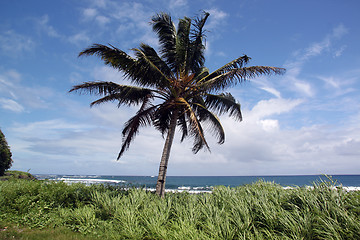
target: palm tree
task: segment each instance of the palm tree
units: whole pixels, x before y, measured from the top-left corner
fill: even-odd
[[[261,75],[282,74],[286,69],[266,66],[246,66],[251,57],[244,55],[230,62],[211,73],[204,65],[205,60],[204,53],[204,26],[210,14],[205,12],[201,17],[191,19],[187,17],[180,19],[177,28],[168,14],[162,13],[153,16],[151,23],[153,30],[159,38],[159,49],[160,55],[151,47],[143,43],[137,48],[132,49],[136,57],[132,57],[123,51],[111,45],[94,44],[80,53],[79,56],[97,55],[108,65],[123,72],[124,76],[134,84],[133,86],[101,81],[89,82],[74,86],[70,91],[100,95],[101,98],[91,103],[91,106],[107,102],[117,102],[119,107],[123,105],[139,105],[140,107],[137,113],[125,123],[122,133],[122,146],[117,159],[119,159],[128,148],[138,132],[140,127],[152,125],[166,138],[159,169],[156,192],[159,196],[164,197],[167,166],[176,127],[179,127],[181,134],[181,143],[187,136],[194,140],[192,151],[196,153],[204,147],[209,149],[204,133],[203,124],[209,124],[212,133],[217,139],[219,144],[224,143],[225,133],[217,115],[227,113],[236,120],[242,121],[240,105],[230,93],[222,91],[236,84]]]

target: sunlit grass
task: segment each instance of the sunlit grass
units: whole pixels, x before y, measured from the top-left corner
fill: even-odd
[[[9,181],[0,183],[0,218],[5,222],[11,224],[18,224],[33,229],[46,229],[65,229],[81,233],[85,236],[102,239],[360,239],[360,192],[347,192],[340,188],[336,188],[330,183],[324,182],[316,184],[311,188],[305,188],[284,189],[279,185],[272,183],[260,181],[253,184],[232,188],[217,186],[212,193],[197,194],[181,193],[168,193],[163,200],[154,194],[141,189],[119,190],[113,187],[99,186],[85,186],[81,184],[67,185],[63,183],[40,181]],[[0,235],[0,240],[3,236],[4,230]]]

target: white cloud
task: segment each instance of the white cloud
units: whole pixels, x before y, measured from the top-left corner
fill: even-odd
[[[264,131],[265,130],[267,132],[271,132],[279,130],[279,124],[278,120],[270,119],[266,119],[264,120],[260,120],[259,119],[258,124],[260,124]]]
[[[343,37],[348,31],[343,25],[339,25],[333,29],[331,34],[326,35],[322,41],[317,42],[313,43],[308,47],[303,50],[300,50],[295,53],[295,59],[285,64],[287,71],[283,79],[285,80],[287,85],[295,91],[304,95],[308,97],[314,97],[316,91],[313,84],[312,84],[307,80],[298,78],[302,73],[303,67],[309,60],[331,50],[333,43],[337,40]],[[336,51],[334,55],[336,57],[340,56],[345,48],[344,46]],[[289,81],[293,83],[289,85]]]
[[[305,60],[309,59],[311,57],[317,56],[321,54],[324,50],[329,48],[330,44],[330,40],[329,38],[325,38],[322,42],[314,43],[309,47],[305,50],[305,53],[302,58]]]
[[[25,52],[30,51],[34,48],[36,44],[35,43],[32,39],[32,38],[19,34],[11,30],[7,30],[9,31],[2,32],[0,35],[0,49],[2,53],[7,55],[8,56],[15,57],[20,55]]]
[[[337,106],[341,109],[345,107],[338,104],[341,103],[345,104],[346,100],[348,103],[344,106],[354,105],[359,99],[353,95],[349,95],[358,91],[359,88],[358,85],[360,79],[359,75],[360,71],[359,67],[355,69],[343,69],[343,71],[337,71],[333,73],[331,70],[331,74],[327,74],[317,75],[315,79],[317,80],[321,80],[323,84],[322,93],[327,94],[327,104]],[[354,102],[351,104],[348,102]]]
[[[57,137],[55,133],[59,130],[71,130],[76,132],[81,131],[92,128],[92,126],[85,124],[79,124],[69,123],[62,119],[54,119],[50,120],[34,122],[25,125],[19,124],[16,125],[13,130],[18,133],[23,133],[25,137],[36,136],[42,138],[50,138]],[[38,134],[33,134],[36,132]]]
[[[314,96],[315,92],[314,94],[314,89],[309,82],[299,80],[295,80],[297,81],[294,81],[294,85],[297,90],[302,93],[306,95],[307,96],[311,97]]]
[[[257,103],[252,109],[251,111],[247,112],[246,113],[246,117],[243,121],[250,122],[257,122],[257,121],[265,118],[271,116],[285,113],[290,111],[297,106],[303,102],[303,100],[299,99],[291,100],[293,99],[286,99],[278,98],[276,99],[262,100]]]
[[[206,25],[206,29],[212,30],[220,26],[223,26],[225,21],[228,16],[229,15],[225,12],[221,10],[215,8],[209,9],[208,9],[204,11],[210,13],[210,16]]]
[[[281,98],[281,94],[278,90],[274,89],[276,88],[268,87],[263,86],[265,87],[260,87],[261,89],[272,94],[278,98]]]
[[[351,173],[351,169],[358,169],[360,165],[356,159],[360,156],[359,150],[360,134],[359,124],[355,125],[347,125],[336,128],[332,127],[332,131],[328,131],[328,126],[316,125],[290,130],[281,127],[281,123],[276,119],[265,119],[256,121],[248,118],[253,115],[258,115],[255,111],[259,111],[255,108],[249,112],[244,113],[244,118],[250,120],[239,123],[235,123],[232,119],[224,119],[223,123],[226,133],[227,140],[223,146],[212,145],[213,152],[220,153],[221,157],[228,160],[227,166],[231,166],[231,169],[222,168],[220,163],[217,166],[217,176],[223,169],[227,174],[244,175],[312,174],[328,173],[331,174]],[[212,154],[201,154],[203,158],[213,158]],[[259,105],[265,113],[267,109],[266,104],[259,104]],[[355,164],[350,167],[345,164],[351,163]]]
[[[44,15],[39,19],[37,21],[38,25],[42,31],[44,31],[48,36],[56,38],[62,38],[61,34],[60,34],[56,31],[54,27],[49,24],[49,17],[48,15]]]
[[[107,42],[115,44],[114,41],[122,41],[126,38],[126,43],[122,43],[122,47],[129,49],[140,43],[141,41],[152,44],[157,44],[157,40],[152,33],[151,28],[148,23],[150,21],[150,17],[154,14],[153,10],[141,3],[137,2],[111,1],[103,1],[99,5],[97,1],[93,1],[87,9],[83,9],[81,13],[83,17],[82,20],[87,21],[95,21],[102,28],[98,28],[97,34],[107,34],[107,39],[111,39]],[[103,26],[111,22],[113,23],[111,31],[103,27]],[[94,26],[93,26],[91,31],[93,31]]]
[[[24,107],[20,105],[20,104],[13,100],[12,99],[0,98],[0,104],[1,108],[9,110],[15,112],[19,113],[24,111]]]
[[[107,0],[90,0],[92,6],[93,5],[94,7],[105,8],[109,5],[110,2],[111,4],[111,1]]]
[[[360,156],[360,142],[359,138],[357,139],[350,138],[343,141],[336,145],[334,149],[336,153],[340,154],[338,155],[349,156]]]
[[[170,158],[169,175],[198,175],[201,167],[201,175],[246,175],[340,173],[349,173],[345,164],[359,157],[360,128],[358,121],[333,130],[329,132],[326,126],[317,125],[288,130],[277,117],[290,114],[301,104],[302,100],[280,99],[261,100],[253,109],[243,111],[244,121],[239,123],[230,118],[223,117],[222,121],[226,134],[226,143],[218,146],[210,134],[206,135],[213,153],[202,151],[195,155],[191,153],[192,142],[190,138],[181,143],[179,139],[180,135],[177,131]],[[13,127],[12,131],[16,132],[17,138],[12,140],[14,147],[14,155],[23,168],[32,168],[34,172],[51,171],[52,167],[57,166],[55,173],[63,172],[72,173],[116,174],[121,175],[131,174],[156,175],[164,142],[159,133],[151,127],[140,129],[140,133],[119,162],[114,162],[121,145],[121,131],[123,123],[129,118],[136,109],[122,108],[118,109],[112,104],[105,104],[91,109],[87,107],[82,109],[77,106],[73,106],[73,111],[82,113],[83,118],[81,122],[71,122],[61,119],[56,119],[25,124],[18,124]],[[37,160],[31,162],[32,166],[27,166],[25,157],[34,156]],[[339,166],[338,161],[339,156],[343,162],[343,166]],[[352,167],[360,167],[360,163]],[[44,159],[52,162],[47,164]],[[61,166],[56,163],[61,161]],[[37,167],[37,161],[41,161]]]
[[[332,36],[332,37],[337,38],[339,38],[337,39],[341,38],[349,32],[347,28],[342,24],[339,25],[333,29]]]
[[[124,83],[125,80],[123,80],[123,73],[122,73],[115,69],[111,67],[107,66],[103,66],[99,67],[95,67],[92,72],[92,73],[94,80],[106,81],[110,81],[120,83]]]
[[[333,29],[332,33],[326,36],[325,37],[322,41],[314,43],[309,47],[305,50],[304,54],[300,58],[301,61],[305,61],[312,57],[313,57],[317,56],[321,54],[325,51],[329,51],[334,41],[339,39],[343,37],[344,35],[348,33],[348,31],[343,25],[339,25]],[[341,52],[345,49],[339,51],[339,49],[337,54],[341,54]]]
[[[90,38],[87,34],[86,32],[80,32],[75,34],[71,36],[70,36],[67,38],[69,42],[74,44],[76,45],[80,45],[89,44],[91,42]]]
[[[108,17],[102,16],[98,16],[95,18],[97,22],[98,23],[101,25],[104,25],[110,22],[110,19]]]
[[[95,20],[98,24],[103,26],[104,25],[110,22],[110,18],[107,17],[99,14],[99,12],[94,8],[87,8],[82,11],[83,16],[83,20],[88,21],[90,21]]]
[[[170,9],[177,9],[182,8],[186,6],[187,6],[187,0],[171,0],[168,2],[169,4]]]
[[[8,106],[12,106],[12,109],[19,112],[24,111],[24,108],[46,108],[49,106],[49,102],[45,100],[51,98],[54,94],[53,90],[49,88],[41,86],[37,86],[31,87],[27,86],[22,80],[22,75],[18,72],[14,70],[9,70],[2,73],[0,71],[0,94],[7,99],[11,99],[7,101]],[[3,105],[5,102],[3,100]]]
[[[97,10],[94,8],[87,8],[83,10],[83,15],[85,19],[91,19],[95,18],[97,14]]]
[[[338,49],[335,51],[334,52],[333,57],[336,58],[341,56],[345,50],[347,46],[345,45],[342,46]]]
[[[324,81],[327,85],[332,87],[335,88],[339,88],[341,84],[342,83],[333,77],[332,76],[328,77],[323,76],[319,76],[318,78]]]

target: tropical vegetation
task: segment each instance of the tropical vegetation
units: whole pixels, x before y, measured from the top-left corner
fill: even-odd
[[[6,170],[12,167],[12,154],[9,147],[7,142],[5,136],[1,130],[0,131],[0,176],[3,176]]]
[[[126,122],[122,132],[122,145],[118,158],[119,159],[128,148],[141,127],[153,125],[166,139],[160,164],[156,191],[159,196],[164,196],[167,167],[176,127],[179,127],[182,134],[181,141],[188,137],[194,138],[192,151],[196,153],[204,147],[209,149],[204,132],[204,124],[209,125],[210,132],[217,138],[219,145],[225,142],[225,133],[217,115],[227,113],[236,120],[242,121],[240,106],[230,92],[223,92],[236,84],[261,75],[280,74],[284,72],[282,68],[263,66],[247,66],[250,60],[248,56],[244,55],[211,72],[205,66],[204,45],[205,33],[204,26],[210,14],[205,12],[203,16],[193,19],[187,17],[180,19],[177,28],[169,15],[164,13],[156,15],[152,18],[151,25],[159,40],[159,55],[154,48],[142,42],[138,48],[132,49],[134,57],[111,45],[107,46],[99,44],[95,44],[81,52],[79,56],[97,55],[108,65],[122,72],[126,78],[134,84],[133,86],[101,81],[89,82],[74,86],[69,92],[76,91],[103,96],[90,104],[91,106],[107,102],[117,101],[119,107],[123,105],[140,105],[138,112]]]
[[[59,234],[72,239],[261,239],[360,239],[360,191],[349,192],[328,182],[319,182],[310,187],[302,187],[287,189],[274,183],[260,181],[252,184],[231,188],[220,186],[215,188],[212,193],[197,194],[181,193],[167,193],[163,200],[155,194],[141,189],[122,190],[111,186],[74,184],[68,185],[62,182],[13,180],[0,182],[0,239],[13,239],[11,234],[16,234],[21,239],[42,239],[29,237],[36,233],[46,236],[54,235],[47,239],[57,239],[55,235]],[[71,238],[69,230],[79,234]],[[22,233],[16,229],[24,230]]]
[[[19,179],[32,180],[36,180],[36,177],[35,177],[31,174],[29,172],[25,172],[14,170],[6,170],[3,176],[0,176],[0,181],[9,180]]]

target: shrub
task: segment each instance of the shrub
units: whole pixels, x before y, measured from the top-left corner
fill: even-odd
[[[4,135],[0,129],[0,176],[3,176],[5,171],[5,170],[9,169],[12,165],[12,161],[13,162],[11,158],[12,156],[10,149]]]

